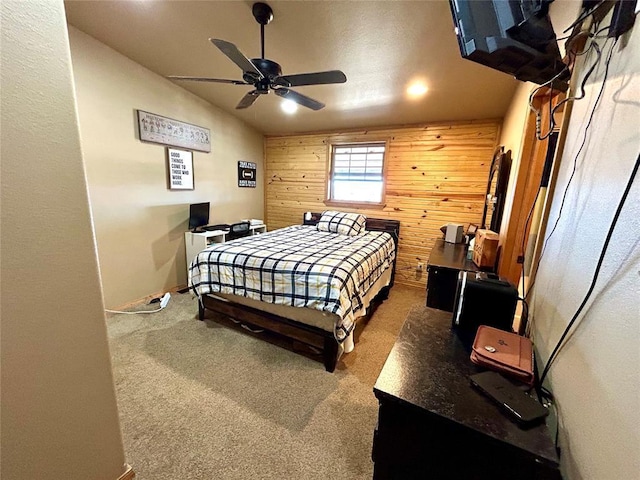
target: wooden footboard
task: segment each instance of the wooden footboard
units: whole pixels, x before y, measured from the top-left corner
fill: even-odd
[[[332,332],[328,332],[318,328],[293,321],[287,318],[229,301],[206,295],[199,300],[199,319],[204,321],[205,309],[228,316],[251,328],[262,328],[285,337],[302,343],[322,352],[324,366],[328,372],[334,372],[337,363],[339,346]]]

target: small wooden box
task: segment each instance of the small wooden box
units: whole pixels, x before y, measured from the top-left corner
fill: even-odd
[[[480,268],[489,268],[494,269],[499,241],[499,235],[495,232],[485,229],[478,229],[475,236],[475,241],[473,255],[473,261],[476,266]]]

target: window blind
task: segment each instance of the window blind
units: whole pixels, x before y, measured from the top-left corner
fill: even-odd
[[[385,143],[375,143],[373,144],[341,145],[334,147],[333,158],[333,181],[359,181],[382,182],[383,178],[383,165],[385,149]]]

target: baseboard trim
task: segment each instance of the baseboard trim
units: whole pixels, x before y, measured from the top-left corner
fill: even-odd
[[[147,305],[154,298],[159,298],[163,296],[166,292],[172,293],[184,293],[183,290],[189,291],[187,285],[178,285],[167,290],[158,292],[148,295],[144,297],[113,308],[108,308],[116,311],[123,311],[143,305]]]
[[[135,473],[130,465],[126,464],[125,465],[125,472],[116,480],[130,480],[134,478],[135,477]]]

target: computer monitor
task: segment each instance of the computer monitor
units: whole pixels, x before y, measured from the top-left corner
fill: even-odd
[[[210,202],[203,202],[205,203],[192,204],[190,205],[189,224],[189,230],[194,231],[198,228],[202,226],[208,225],[209,221],[210,209]]]

